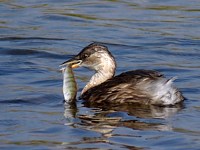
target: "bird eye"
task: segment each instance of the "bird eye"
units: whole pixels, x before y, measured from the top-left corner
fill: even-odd
[[[88,54],[84,54],[84,58],[86,58],[90,56]]]

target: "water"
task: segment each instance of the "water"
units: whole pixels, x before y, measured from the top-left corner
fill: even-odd
[[[162,150],[166,149],[177,150],[199,149],[200,145],[200,68],[200,55],[199,51],[200,43],[199,29],[200,23],[200,4],[198,0],[170,0],[165,2],[157,0],[151,0],[131,1],[127,0],[119,1],[110,0],[100,1],[77,1],[30,0],[11,1],[3,0],[0,4],[0,94],[0,149],[32,149],[36,150],[43,149],[121,149],[143,149]],[[148,69],[154,69],[162,72],[168,77],[179,76],[175,83],[187,99],[183,105],[163,108],[155,107],[128,106],[101,108],[91,108],[84,105],[82,100],[78,100],[75,106],[64,105],[62,91],[62,75],[57,66],[77,53],[92,41],[102,42],[108,47],[115,57],[118,65],[117,74],[124,71],[141,68]],[[78,95],[93,73],[81,67],[75,71],[79,89]]]

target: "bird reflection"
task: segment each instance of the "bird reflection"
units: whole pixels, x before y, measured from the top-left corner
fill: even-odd
[[[85,103],[84,102],[84,106],[78,107],[76,103],[71,103],[73,104],[65,103],[65,108],[64,115],[66,119],[66,125],[73,127],[71,128],[76,128],[86,130],[93,131],[101,134],[101,136],[97,138],[89,138],[91,137],[83,138],[79,142],[63,143],[66,147],[70,146],[76,146],[80,144],[93,143],[106,143],[114,145],[117,143],[113,143],[110,140],[111,137],[118,136],[114,131],[117,127],[127,128],[135,130],[144,130],[165,131],[169,131],[173,130],[172,125],[166,120],[174,115],[178,112],[183,108],[182,104],[175,105],[171,107],[165,107],[141,105],[116,105],[92,106]],[[140,150],[144,148],[132,146],[134,147],[128,148],[129,149]],[[128,133],[124,132],[122,136],[133,136]],[[90,110],[86,113],[78,109],[84,109]],[[154,121],[148,121],[152,119]]]
[[[166,119],[174,115],[178,112],[183,108],[183,105],[181,104],[176,105],[169,107],[150,106],[144,105],[127,105],[129,104],[123,105],[116,105],[98,106],[100,107],[94,106],[89,106],[86,104],[83,105],[87,108],[95,108],[97,109],[92,109],[92,112],[87,115],[88,114],[80,114],[75,102],[74,104],[65,104],[65,110],[64,114],[65,118],[70,119],[72,120],[71,124],[90,130],[96,131],[103,134],[105,136],[109,136],[114,128],[119,127],[126,127],[131,128],[137,130],[171,130],[169,126],[167,124],[159,123],[161,122],[155,123],[151,123],[143,121],[146,119]],[[73,122],[73,119],[79,119],[79,121],[77,122]]]

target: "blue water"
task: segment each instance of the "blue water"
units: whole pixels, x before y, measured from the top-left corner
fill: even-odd
[[[121,150],[130,149],[138,150],[142,149],[163,150],[197,150],[200,146],[200,56],[199,50],[200,44],[199,30],[200,26],[200,4],[198,0],[171,0],[167,1],[151,0],[132,1],[126,0],[82,1],[78,0],[74,1],[33,0],[9,1],[0,1],[0,117],[0,149],[13,149],[17,150],[26,149],[40,150],[45,149],[52,150],[59,149],[117,149]],[[162,108],[158,107],[130,106],[99,108],[91,108],[84,105],[82,100],[77,100],[76,107],[63,104],[62,85],[62,75],[59,69],[59,64],[76,54],[84,47],[94,41],[101,42],[108,47],[116,59],[118,67],[116,74],[129,70],[138,69],[155,69],[165,74],[168,78],[177,76],[176,85],[183,93],[186,99],[183,105]],[[78,96],[93,73],[83,68],[74,70],[79,88]]]

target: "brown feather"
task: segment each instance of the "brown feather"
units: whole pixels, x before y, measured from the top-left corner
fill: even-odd
[[[150,101],[151,97],[145,93],[142,92],[137,85],[139,83],[143,80],[153,80],[164,77],[163,75],[156,71],[150,70],[136,70],[132,71],[129,71],[121,74],[110,79],[109,79],[101,84],[94,87],[85,92],[81,97],[81,98],[86,100],[91,103],[100,103],[104,102],[109,103],[118,103],[131,102],[148,104]]]

